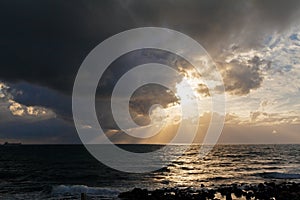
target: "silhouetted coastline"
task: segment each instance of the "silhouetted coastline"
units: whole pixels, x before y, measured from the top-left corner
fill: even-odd
[[[192,188],[178,189],[180,188],[165,188],[161,189],[151,190],[136,188],[131,191],[121,193],[117,196],[123,200],[141,200],[139,199],[148,200],[202,200],[214,200],[223,199],[221,200],[244,199],[248,200],[253,199],[268,200],[300,200],[300,183],[288,182],[281,183],[269,182],[264,183],[254,184],[238,184],[222,185],[216,188],[208,188],[201,184],[201,188],[196,190]]]

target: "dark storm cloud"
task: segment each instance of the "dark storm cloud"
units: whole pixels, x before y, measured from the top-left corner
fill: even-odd
[[[153,0],[141,1],[55,1],[51,0],[41,1],[32,0],[24,1],[5,0],[0,2],[0,13],[1,35],[0,39],[1,55],[1,68],[0,79],[15,81],[22,80],[36,84],[42,85],[62,91],[70,93],[76,73],[81,63],[90,50],[102,41],[112,35],[131,28],[145,26],[160,26],[174,29],[190,35],[195,38],[213,54],[218,48],[227,43],[237,42],[241,45],[255,45],[262,34],[274,30],[280,30],[299,17],[298,13],[300,2],[296,0],[282,1],[267,0],[263,1],[256,0],[250,1],[246,0],[234,1],[230,0],[222,1],[215,0],[203,1],[157,1]]]
[[[11,141],[17,140],[20,141],[26,141],[26,143],[79,143],[80,140],[73,125],[69,124],[62,120],[58,119],[48,119],[50,120],[38,121],[30,123],[23,121],[14,121],[0,125],[1,134],[0,132],[0,138],[4,140]]]
[[[224,1],[214,0],[197,1],[167,0],[143,0],[97,1],[79,0],[75,1],[57,0],[28,0],[24,1],[10,0],[2,0],[0,6],[0,81],[4,80],[11,84],[10,94],[16,102],[29,106],[39,106],[51,109],[57,114],[57,118],[29,123],[16,120],[9,123],[0,123],[0,138],[16,139],[45,142],[79,142],[76,131],[70,122],[71,116],[71,94],[74,80],[78,69],[86,56],[94,47],[107,38],[122,31],[137,27],[154,26],[170,28],[184,33],[196,39],[205,47],[215,60],[220,61],[219,56],[223,49],[234,43],[239,48],[244,49],[255,47],[260,43],[260,39],[266,34],[283,30],[299,18],[300,1],[296,0],[279,1],[275,0],[228,0]],[[255,63],[241,63],[233,61],[226,66],[221,60],[223,69],[221,69],[227,91],[236,95],[243,95],[261,86],[262,76],[260,69]],[[107,98],[113,86],[122,74],[129,70],[133,60],[138,64],[151,60],[149,56],[137,55],[114,63],[123,67],[108,70],[99,87],[103,96],[95,99],[99,121],[105,129],[113,129],[117,128],[111,114],[110,103]],[[149,95],[139,95],[131,102],[134,109],[131,113],[138,123],[142,124],[149,119],[144,117],[151,103],[156,103],[158,99],[149,99]],[[152,93],[159,92],[164,96],[158,103],[164,105],[178,101],[172,95],[168,96],[165,90],[153,90]],[[209,95],[207,88],[203,85],[199,85],[199,92]],[[154,54],[156,61],[170,57],[162,54]],[[145,103],[144,98],[149,101]],[[22,90],[22,94],[17,92]]]
[[[11,84],[10,87],[12,88],[8,89],[8,92],[16,102],[20,103],[26,106],[39,106],[50,109],[55,112],[58,116],[59,117],[65,119],[69,121],[72,120],[71,117],[72,113],[71,108],[71,97],[58,92],[52,89],[36,85],[30,84],[26,82],[17,82],[19,83]]]
[[[13,0],[2,0],[0,4],[0,80],[5,80],[12,84],[15,89],[24,91],[22,95],[14,94],[14,99],[21,104],[34,106],[36,105],[52,109],[59,117],[56,123],[47,121],[36,124],[22,124],[18,127],[18,123],[10,124],[0,124],[0,128],[6,135],[15,130],[15,138],[20,137],[42,138],[34,134],[41,131],[48,136],[53,135],[60,140],[58,134],[65,130],[71,133],[70,123],[64,124],[65,120],[60,122],[61,118],[71,119],[71,94],[74,80],[78,69],[86,56],[94,47],[107,38],[122,31],[137,27],[154,26],[170,28],[184,33],[194,38],[204,46],[216,61],[220,61],[219,56],[223,49],[234,43],[238,48],[245,49],[259,45],[262,37],[275,31],[281,31],[299,19],[300,1],[296,0],[281,1],[271,0],[223,0],[188,1],[174,0],[145,0],[95,1],[79,0],[75,1],[55,0],[46,0],[42,1],[34,0],[21,1]],[[115,129],[116,125],[111,115],[110,102],[106,100],[112,88],[121,75],[130,69],[134,63],[141,64],[151,60],[151,56],[132,56],[122,61],[115,61],[124,67],[116,69],[112,67],[106,74],[99,86],[104,85],[101,91],[98,90],[98,94],[102,99],[96,99],[96,105],[100,122],[106,129]],[[252,63],[242,64],[232,61],[229,67],[222,69],[225,82],[225,87],[231,94],[242,95],[247,94],[252,89],[260,87],[262,82],[262,76],[259,68]],[[149,106],[143,103],[139,97],[132,101],[135,110],[131,113],[145,114]],[[169,55],[161,54],[155,55],[155,60],[165,64],[171,64],[163,60]],[[164,102],[158,102],[166,105],[178,100],[172,96],[165,96]],[[199,92],[209,95],[205,86],[199,85]],[[142,121],[148,121],[144,117]]]
[[[260,87],[263,81],[263,76],[261,68],[264,68],[261,66],[268,65],[268,62],[265,61],[256,56],[253,57],[253,58],[246,63],[241,63],[240,61],[236,60],[232,60],[231,62],[227,63],[218,63],[219,67],[219,70],[223,78],[225,89],[229,94],[238,95],[244,95],[249,93],[251,89],[256,89]]]
[[[211,54],[231,43],[237,43],[244,46],[251,46],[259,44],[262,35],[274,31],[280,31],[287,27],[299,17],[299,12],[300,2],[296,0],[280,1],[268,0],[264,1],[254,0],[244,0],[236,1],[230,0],[220,1],[216,0],[202,1],[135,1],[134,0],[126,2],[126,7],[131,16],[137,19],[140,24],[145,24],[149,26],[159,26],[171,28],[187,34],[195,38],[208,49]]]
[[[99,86],[97,90],[97,96],[105,96],[110,95],[115,85],[124,74],[135,67],[141,65],[149,63],[157,63],[169,66],[175,69],[178,69],[179,65],[185,67],[181,70],[183,70],[190,66],[187,61],[181,57],[177,55],[170,52],[165,51],[156,49],[144,49],[132,51],[126,54],[121,56],[114,61],[104,72],[99,82]],[[163,79],[170,79],[169,82],[172,83],[179,81],[182,78],[176,77],[169,78],[169,75],[164,75]],[[132,77],[137,80],[140,77]]]
[[[157,63],[169,66],[177,70],[180,66],[182,71],[191,67],[189,63],[181,57],[166,51],[154,49],[144,49],[130,52],[116,59],[106,70],[101,77],[97,90],[96,108],[99,121],[102,127],[109,129],[117,129],[118,127],[115,122],[112,114],[110,98],[115,85],[122,75],[136,66],[148,63]],[[142,125],[146,125],[150,123],[149,110],[153,104],[158,104],[165,108],[170,104],[179,102],[179,99],[169,90],[171,89],[175,90],[175,84],[181,80],[183,75],[176,77],[171,77],[167,74],[158,74],[159,78],[165,80],[172,88],[168,88],[155,84],[147,84],[137,89],[131,97],[129,104],[129,110],[132,117],[137,124]],[[137,81],[138,81],[139,77],[131,77]],[[121,97],[122,97],[122,94],[117,94]]]
[[[137,123],[137,124],[144,125],[148,125],[150,122],[149,111],[152,105],[158,104],[164,108],[167,108],[169,104],[173,103],[177,103],[179,100],[175,95],[174,93],[168,91],[171,91],[167,88],[154,84],[149,84],[142,87],[135,91],[130,100],[129,105],[130,113],[132,117]]]
[[[1,35],[0,39],[1,53],[1,59],[0,63],[1,67],[0,79],[11,81],[17,81],[21,80],[49,87],[66,92],[71,92],[74,79],[77,71],[82,61],[92,48],[109,36],[126,29],[120,24],[112,23],[122,17],[123,20],[128,22],[127,27],[130,23],[130,20],[118,12],[119,7],[117,2],[104,2],[96,1],[92,2],[80,1],[38,1],[33,0],[24,2],[14,1],[1,1],[0,6],[0,13]]]

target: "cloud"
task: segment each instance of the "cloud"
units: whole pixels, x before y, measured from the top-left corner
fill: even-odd
[[[258,57],[254,57],[252,60],[248,60],[248,62],[246,63],[241,62],[237,60],[233,60],[228,63],[218,63],[219,65],[218,69],[222,75],[226,92],[227,92],[234,95],[243,95],[248,94],[251,90],[256,89],[260,87],[263,80],[263,78],[262,74],[260,70],[260,62]]]
[[[176,1],[142,1],[144,2],[129,1],[126,5],[126,11],[136,18],[140,24],[143,23],[149,26],[161,26],[170,28],[181,31],[195,38],[212,54],[217,55],[222,49],[230,44],[235,43],[239,44],[245,48],[251,48],[255,46],[260,45],[260,41],[264,35],[276,30],[280,32],[293,23],[298,20],[300,3],[294,0],[285,2],[275,1],[268,0],[263,2],[254,0],[251,1],[243,0],[237,2],[232,0],[221,2],[216,0],[208,1],[192,1],[186,2]]]
[[[104,73],[99,82],[96,95],[96,108],[99,121],[102,127],[110,129],[119,129],[113,118],[110,99],[114,88],[121,76],[136,66],[148,63],[157,63],[171,67],[179,71],[178,76],[174,77],[167,74],[158,72],[153,78],[153,81],[158,80],[163,80],[168,87],[169,88],[156,84],[146,84],[137,89],[130,98],[129,106],[124,104],[124,109],[129,109],[131,116],[138,125],[148,125],[150,121],[149,114],[149,110],[154,104],[158,104],[165,108],[166,108],[170,105],[178,104],[180,100],[172,91],[176,91],[176,84],[180,82],[184,76],[188,76],[187,71],[192,68],[189,63],[179,56],[162,50],[148,49],[144,49],[142,50],[136,50],[119,57],[118,59],[114,61]],[[130,80],[132,79],[132,83],[139,83],[141,77],[137,76],[132,76]],[[115,98],[122,98],[129,94],[123,94],[122,92]],[[130,84],[121,87],[131,88]],[[124,120],[128,120],[125,117]]]
[[[162,106],[163,108],[167,108],[169,104],[171,104],[178,103],[179,99],[175,96],[175,94],[168,89],[159,85],[148,84],[148,85],[142,87],[135,91],[130,100],[129,104],[129,108],[138,114],[147,115],[149,114],[149,110],[153,105],[158,104]]]
[[[48,119],[55,118],[56,114],[50,109],[45,108],[40,106],[27,106],[22,104],[18,102],[14,99],[14,95],[9,91],[12,91],[20,96],[24,93],[13,89],[9,86],[1,82],[0,87],[0,93],[2,94],[2,98],[0,100],[0,112],[1,110],[0,118],[2,118],[2,123],[12,121],[19,121],[17,120],[26,121],[40,121]]]
[[[40,106],[27,106],[17,101],[14,98],[17,93],[20,96],[24,95],[28,95],[26,91],[21,91],[12,87],[15,85],[9,85],[0,81],[0,94],[3,94],[0,100],[0,143],[7,141],[15,141],[25,143],[35,143],[33,144],[42,143],[79,143],[79,139],[76,133],[75,127],[70,123],[64,119],[57,117],[56,113],[51,110],[51,109]]]
[[[32,106],[27,107],[16,102],[10,99],[9,104],[10,102],[9,109],[12,114],[12,115],[21,117],[26,118],[37,118],[40,120],[45,119],[52,118],[56,116],[54,112],[48,109],[42,107]]]
[[[43,113],[43,109],[51,110],[59,117],[64,119],[68,121],[72,121],[71,101],[71,97],[62,93],[56,91],[52,89],[32,84],[25,82],[17,82],[19,83],[9,84],[11,87],[7,89],[7,95],[16,102],[21,104],[29,108],[25,108],[29,114],[31,113],[33,114],[37,112]]]
[[[71,144],[76,143],[80,143],[80,140],[73,125],[62,120],[57,118],[48,119],[37,121],[32,121],[30,122],[22,120],[17,120],[4,123],[0,123],[0,143],[7,141],[16,141],[24,143],[43,144],[48,144],[67,143]]]
[[[223,50],[223,51],[217,58],[218,68],[224,79],[225,89],[230,93],[240,95],[248,94],[251,90],[260,88],[263,84],[263,81],[266,81],[265,87],[272,86],[274,87],[269,89],[290,86],[284,90],[286,92],[292,90],[292,85],[295,92],[298,90],[298,78],[298,72],[297,68],[300,66],[299,59],[299,39],[298,41],[299,26],[294,26],[288,28],[280,33],[276,31],[264,36],[261,41],[261,45],[254,48],[248,49],[243,48],[236,44],[232,44],[229,48]],[[281,82],[286,82],[286,83],[279,86]],[[281,80],[275,82],[274,79]]]
[[[25,111],[20,104],[12,101],[10,101],[11,105],[10,104],[9,109],[13,115],[18,116],[22,116],[24,115],[24,111]]]
[[[198,85],[197,91],[205,97],[209,97],[210,95],[208,87],[204,84],[201,83],[199,84]]]
[[[219,64],[219,69],[224,79],[225,88],[232,98],[250,97],[243,98],[244,102],[235,105],[236,114],[230,113],[227,117],[230,123],[244,124],[248,123],[271,124],[272,120],[279,124],[298,123],[297,113],[284,113],[284,110],[300,109],[297,105],[300,84],[299,79],[299,30],[293,30],[289,35],[285,32],[299,22],[300,1],[296,0],[285,1],[261,0],[220,1],[216,0],[196,1],[186,1],[174,0],[160,1],[156,0],[136,1],[131,0],[125,1],[93,2],[87,1],[67,2],[46,0],[40,1],[29,0],[25,3],[10,1],[1,2],[0,11],[1,34],[0,43],[1,67],[0,80],[4,80],[12,86],[8,88],[0,82],[0,121],[18,121],[22,124],[21,118],[36,120],[46,112],[45,116],[54,117],[51,112],[56,114],[56,119],[68,122],[72,122],[71,95],[74,80],[77,72],[86,55],[97,45],[107,38],[122,31],[138,27],[151,26],[166,27],[180,31],[194,38],[207,49],[209,53]],[[99,83],[96,99],[96,105],[99,121],[106,129],[113,130],[117,128],[112,116],[108,99],[115,83],[120,77],[134,66],[153,61],[176,67],[179,59],[165,52],[147,52],[139,51],[120,58],[110,66]],[[141,92],[132,99],[132,115],[139,124],[147,124],[149,119],[147,111],[151,103],[156,103],[157,99],[151,98],[149,103],[144,103],[147,95]],[[166,90],[153,88],[152,95],[162,94],[159,103],[166,107],[171,103],[177,103],[179,100],[168,94]],[[262,98],[250,96],[252,94],[263,96],[267,100],[278,102],[270,109],[268,105],[260,105],[265,108],[257,110]],[[206,86],[198,83],[198,92],[208,97],[209,93]],[[240,112],[247,112],[247,120],[239,118]],[[290,99],[283,105],[278,105],[283,101],[278,98]],[[24,124],[23,129],[38,131]],[[183,77],[170,80],[173,85]],[[26,132],[30,131],[18,129],[18,133]],[[62,125],[57,127],[63,128],[68,126]],[[277,105],[277,113],[273,111]]]
[[[165,27],[177,30],[187,34],[198,40],[209,52],[214,57],[230,44],[235,43],[244,48],[260,45],[261,38],[267,33],[276,31],[280,32],[299,19],[299,1],[292,0],[288,1],[258,1],[254,0],[228,1],[221,2],[216,0],[198,1],[149,1],[130,1],[122,2],[118,1],[100,2],[79,1],[70,3],[64,2],[54,2],[49,0],[41,2],[30,0],[26,4],[18,2],[8,1],[1,3],[1,22],[2,26],[1,49],[1,67],[0,79],[8,81],[23,81],[44,86],[70,94],[72,90],[73,82],[79,67],[86,55],[100,42],[112,35],[131,28],[147,26]],[[52,10],[56,10],[54,15]],[[23,30],[21,35],[19,30]]]
[[[221,136],[219,139],[219,143],[231,143],[229,144],[235,143],[239,144],[243,143],[248,144],[296,144],[300,142],[299,134],[297,130],[300,128],[300,124],[292,124],[294,125],[286,124],[280,124],[282,125],[266,126],[251,126],[247,125],[241,126],[231,126],[225,125]],[[277,134],[272,134],[273,130],[277,130]]]
[[[243,119],[236,114],[234,113],[227,113],[225,117],[225,123],[228,124],[233,125],[237,125],[244,124],[245,122]]]
[[[228,125],[233,126],[238,125],[259,126],[264,126],[283,125],[291,125],[296,124],[300,125],[300,118],[298,114],[289,111],[280,113],[273,112],[255,111],[251,111],[248,117],[242,117],[237,114],[233,113],[227,113],[225,123]]]
[[[255,112],[251,112],[250,115],[251,121],[254,122],[258,121],[259,116],[260,117],[265,118],[263,117],[268,117],[268,114],[266,112],[262,112],[256,111]]]

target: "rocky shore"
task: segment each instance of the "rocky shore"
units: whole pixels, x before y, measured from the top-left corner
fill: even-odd
[[[131,191],[120,193],[118,197],[123,200],[221,200],[244,199],[249,200],[253,199],[266,200],[300,200],[300,183],[296,183],[290,182],[286,183],[264,182],[266,183],[255,184],[257,185],[247,184],[240,184],[222,185],[216,188],[212,187],[206,187],[202,184],[198,189],[188,188],[168,188],[158,189],[151,191],[146,189],[136,188]]]

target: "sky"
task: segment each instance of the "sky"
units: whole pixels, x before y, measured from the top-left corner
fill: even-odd
[[[91,50],[104,40],[122,31],[140,27],[163,27],[182,32],[199,42],[207,51],[215,63],[224,83],[226,100],[225,124],[218,143],[300,143],[300,62],[300,2],[296,0],[279,1],[275,0],[243,0],[237,1],[229,0],[219,1],[215,0],[189,1],[170,0],[162,1],[149,0],[141,1],[128,0],[94,1],[80,0],[76,1],[48,0],[44,1],[30,0],[25,2],[8,0],[0,2],[0,52],[0,142],[11,141],[42,144],[81,143],[73,123],[72,108],[72,94],[73,84],[80,65]],[[194,75],[192,66],[182,58],[168,52],[148,49],[135,51],[122,56],[111,64],[100,80],[95,100],[99,123],[111,141],[118,143],[161,143],[168,142],[181,119],[177,111],[181,102],[177,95],[186,93],[181,80],[188,80],[201,100],[203,110],[200,114],[199,134],[194,141],[199,142],[205,133],[210,122],[210,94],[200,75]],[[143,141],[130,137],[118,128],[110,110],[110,98],[113,87],[121,76],[135,66],[152,62],[169,65],[180,71],[181,76],[170,79],[166,73],[163,78],[169,81],[176,93],[157,85],[150,85],[142,87],[133,94],[129,105],[130,113],[135,122],[140,125],[139,130],[149,126],[149,122],[158,123],[162,121],[167,124],[159,134]],[[152,108],[153,104],[161,104],[160,109]],[[127,131],[136,131],[131,126]],[[162,109],[166,115],[160,116]],[[86,128],[94,128],[86,123]],[[188,127],[186,131],[189,138]]]

